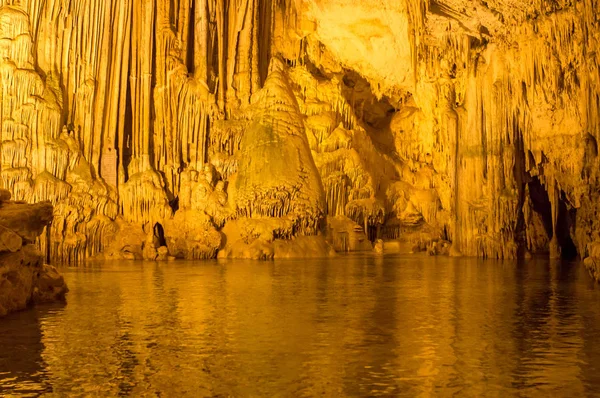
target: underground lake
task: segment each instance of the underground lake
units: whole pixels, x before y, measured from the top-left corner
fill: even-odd
[[[22,396],[192,396],[197,397],[266,396],[590,396],[600,391],[600,288],[580,264],[537,257],[519,262],[410,255],[373,256],[369,254],[320,259],[263,261],[241,260],[181,262],[91,262],[83,266],[60,268],[69,287],[66,304],[41,305],[8,315],[0,324],[0,393]]]

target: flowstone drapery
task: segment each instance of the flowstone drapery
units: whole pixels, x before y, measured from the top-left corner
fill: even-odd
[[[55,208],[49,249],[55,259],[72,263],[102,252],[109,257],[166,259],[171,256],[195,258],[222,256],[274,257],[301,253],[292,246],[314,240],[315,255],[330,252],[324,240],[339,250],[371,247],[363,243],[383,239],[383,248],[407,246],[411,251],[451,246],[450,254],[508,258],[544,251],[555,257],[580,254],[591,268],[596,267],[595,245],[600,241],[597,214],[600,77],[598,65],[598,1],[346,0],[0,0],[1,182],[20,201],[50,200]]]

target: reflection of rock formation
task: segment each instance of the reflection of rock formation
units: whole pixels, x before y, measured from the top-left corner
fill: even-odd
[[[21,313],[10,315],[2,319],[0,323],[0,344],[3,348],[0,357],[0,391],[11,395],[28,396],[35,396],[46,393],[52,393],[52,385],[47,378],[47,374],[42,354],[45,348],[42,342],[43,337],[40,322],[48,309],[42,309],[33,311],[25,311]]]
[[[590,255],[590,244],[600,241],[596,219],[598,178],[597,134],[600,129],[596,4],[591,1],[571,3],[514,1],[474,4],[467,0],[429,2],[418,0],[315,1],[215,0],[87,0],[79,3],[60,0],[0,0],[1,184],[20,200],[53,202],[56,214],[50,251],[58,259],[73,262],[107,249],[113,253],[132,253],[111,246],[127,224],[137,232],[164,226],[164,235],[174,235],[182,220],[177,211],[195,212],[194,219],[205,218],[212,229],[221,232],[227,224],[263,218],[289,218],[275,232],[287,240],[295,235],[324,235],[323,217],[346,216],[359,225],[371,242],[381,238],[415,243],[442,238],[453,242],[452,253],[493,257],[514,257],[521,253],[547,251],[553,256]],[[166,237],[158,233],[157,242],[145,246],[147,259],[156,256]],[[216,239],[192,257],[215,257]],[[203,228],[204,222],[182,228],[191,232]],[[203,238],[183,238],[193,247]],[[273,58],[285,61],[269,71]]]
[[[370,256],[348,256],[343,261],[323,259],[265,264],[237,259],[224,266],[199,266],[192,262],[166,268],[158,264],[106,264],[102,273],[87,269],[70,272],[71,290],[68,307],[47,312],[42,309],[7,317],[0,325],[0,390],[11,384],[11,375],[23,388],[50,388],[58,396],[85,395],[91,389],[100,396],[143,395],[161,390],[179,396],[270,396],[275,395],[337,396],[410,395],[510,396],[517,392],[532,395],[551,390],[562,396],[594,394],[598,356],[597,294],[582,268],[565,263],[532,260],[525,264],[444,258],[410,257],[387,259]],[[6,375],[8,357],[13,374]]]
[[[52,206],[47,203],[31,205],[5,201],[11,197],[7,191],[1,191],[0,196],[6,200],[0,203],[0,317],[10,312],[23,309],[30,303],[40,303],[64,299],[65,294],[68,290],[63,280],[54,267],[43,264],[42,257],[34,245],[36,239],[48,226],[52,219]]]

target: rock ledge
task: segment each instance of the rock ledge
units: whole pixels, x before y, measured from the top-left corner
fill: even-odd
[[[30,304],[64,300],[68,289],[63,278],[54,267],[44,264],[43,258],[34,244],[35,240],[52,220],[53,208],[50,203],[29,204],[9,201],[10,193],[4,190],[0,190],[0,317],[12,312],[24,309]]]

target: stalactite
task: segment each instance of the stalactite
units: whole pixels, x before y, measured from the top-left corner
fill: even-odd
[[[52,254],[67,261],[77,261],[104,249],[119,217],[138,224],[171,220],[175,206],[207,216],[212,228],[219,229],[231,220],[256,217],[279,219],[271,233],[284,239],[319,232],[324,215],[350,217],[368,231],[381,224],[384,237],[399,239],[421,228],[437,240],[443,233],[462,254],[501,257],[515,257],[517,244],[539,248],[539,216],[532,215],[524,186],[528,178],[536,177],[551,196],[553,211],[566,203],[589,219],[597,207],[588,197],[598,184],[598,161],[591,148],[600,137],[600,71],[598,60],[598,1],[495,3],[496,12],[483,2],[460,8],[460,2],[410,0],[399,5],[383,1],[394,23],[373,24],[373,58],[398,60],[391,54],[409,48],[412,66],[388,69],[384,80],[366,67],[341,60],[324,33],[328,23],[339,23],[311,11],[314,0],[184,0],[175,2],[162,0],[0,0],[0,180],[16,200],[49,200],[56,205]],[[248,149],[260,144],[250,139],[257,122],[285,138],[277,142],[281,153],[267,155],[275,158],[292,146],[304,148],[315,168],[302,162],[297,174],[281,177],[276,189],[248,176]],[[351,69],[371,85],[367,94],[348,87],[344,81]],[[215,257],[214,243],[189,249],[190,257]],[[378,127],[367,122],[386,100],[394,116],[382,115]],[[584,249],[598,237],[577,230],[577,246]],[[267,70],[272,56],[281,57],[290,67]],[[209,167],[215,175],[209,187],[202,188],[200,176]],[[596,224],[578,219],[582,230],[592,231]],[[263,89],[268,74],[278,76]],[[376,47],[386,41],[401,45]]]

